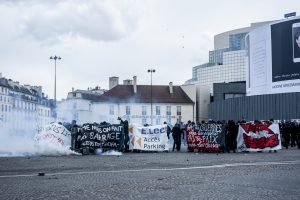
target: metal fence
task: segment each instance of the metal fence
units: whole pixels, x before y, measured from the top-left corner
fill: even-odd
[[[215,101],[209,105],[209,118],[215,120],[239,120],[244,119],[248,121],[257,119],[260,120],[266,120],[272,118],[276,120],[283,120],[300,119],[300,93],[284,93],[280,94],[262,95],[252,96],[248,96],[236,98],[229,99],[221,101]]]

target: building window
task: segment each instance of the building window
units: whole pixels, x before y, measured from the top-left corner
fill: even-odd
[[[160,114],[160,106],[156,106],[156,115],[159,116]]]
[[[147,118],[146,117],[142,117],[142,125],[148,124],[147,123]]]
[[[232,94],[228,93],[226,94],[225,92],[224,97],[224,99],[228,99],[242,97],[246,95],[244,94]]]
[[[76,93],[75,92],[72,93],[74,98],[75,96],[76,98]]]
[[[166,114],[167,116],[171,116],[171,106],[167,106],[166,109]]]
[[[109,109],[109,113],[110,115],[114,115],[114,105],[110,105]]]
[[[156,125],[160,125],[161,124],[161,120],[160,117],[156,117]]]
[[[142,106],[142,115],[145,116],[147,115],[147,107],[146,106]]]
[[[181,106],[177,106],[177,116],[181,116]]]
[[[126,115],[130,115],[130,106],[126,106]]]
[[[171,116],[167,116],[167,123],[170,124],[171,124]]]

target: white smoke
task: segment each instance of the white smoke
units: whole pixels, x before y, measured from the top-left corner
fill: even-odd
[[[1,124],[0,131],[0,157],[22,157],[27,156],[58,155],[65,155],[78,154],[70,150],[69,145],[62,146],[48,140],[41,140],[37,141],[36,136],[40,134],[38,131],[38,125],[36,121],[23,118],[19,116],[18,118],[14,118],[14,121],[10,121]]]
[[[106,155],[113,156],[117,156],[124,155],[122,153],[114,150],[103,151],[102,149],[97,149],[95,153],[98,155]]]

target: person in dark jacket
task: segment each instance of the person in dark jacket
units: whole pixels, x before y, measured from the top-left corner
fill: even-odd
[[[290,142],[290,122],[285,122],[284,124],[283,122],[282,129],[282,137],[284,138],[284,142],[283,146],[287,149],[288,149]]]
[[[231,150],[235,153],[236,147],[236,140],[238,129],[237,131],[237,126],[233,120],[229,120],[227,126],[226,130],[225,141],[226,150],[229,154]]]
[[[78,150],[80,145],[79,144],[78,137],[79,133],[79,129],[77,128],[79,128],[76,122],[76,120],[72,120],[71,127],[71,150],[76,151],[74,150]]]
[[[290,127],[291,131],[290,133],[291,135],[291,147],[295,147],[297,144],[296,145],[297,141],[298,128],[296,122],[296,121],[292,122],[291,123],[291,129]]]
[[[124,121],[119,117],[118,116],[118,120],[120,120],[120,124],[123,125],[124,129],[124,136],[125,136],[124,140],[125,152],[129,152],[129,124],[127,120],[124,120]]]
[[[168,122],[164,122],[164,123],[167,127],[167,136],[169,140],[170,138],[171,129],[167,123]]]
[[[176,123],[173,128],[172,130],[172,134],[174,141],[173,148],[173,152],[175,148],[176,145],[176,150],[179,151],[180,151],[181,143],[181,133],[182,131],[179,124],[177,123]]]

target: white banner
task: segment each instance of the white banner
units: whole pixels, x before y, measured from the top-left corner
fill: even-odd
[[[167,130],[167,126],[165,125],[148,126],[146,127],[142,126],[138,126],[132,123],[129,127],[129,134],[130,140],[129,149],[132,150],[137,149],[135,150],[152,151],[167,151],[169,150],[168,143]]]
[[[55,123],[51,123],[53,124],[46,125],[42,130],[42,131],[35,136],[35,139],[38,145],[52,144],[56,146],[66,147],[70,147],[71,145],[71,133],[62,125]]]
[[[246,151],[255,152],[265,150],[278,150],[282,148],[281,146],[281,142],[279,129],[279,125],[277,124],[257,124],[247,123],[239,126],[239,132],[237,138],[237,148],[238,152]]]

